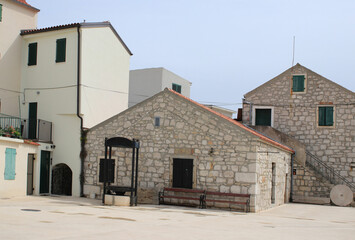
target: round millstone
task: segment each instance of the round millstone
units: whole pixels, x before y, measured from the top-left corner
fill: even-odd
[[[333,203],[338,206],[346,206],[350,204],[353,200],[353,193],[349,187],[345,185],[337,185],[333,187],[330,193],[330,198]]]

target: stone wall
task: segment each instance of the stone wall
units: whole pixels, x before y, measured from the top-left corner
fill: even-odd
[[[332,82],[302,66],[298,64],[297,65],[245,95],[245,100],[243,106],[243,122],[247,124],[252,123],[250,115],[250,109],[257,106],[269,106],[273,108],[273,116],[274,118],[273,127],[280,131],[285,133],[305,144],[307,150],[329,165],[336,169],[339,173],[351,182],[355,182],[355,172],[351,168],[351,163],[355,161],[355,106],[354,108],[355,97],[354,93]],[[319,106],[325,104],[334,106],[335,112],[335,126],[331,127],[318,127],[317,110]],[[293,74],[305,74],[306,78],[306,89],[304,93],[292,93],[291,88]]]
[[[275,160],[284,162],[290,160],[290,154],[260,141],[257,137],[222,118],[176,95],[167,90],[143,102],[114,117],[90,130],[87,137],[87,143],[88,155],[85,162],[85,183],[84,190],[85,194],[95,193],[100,196],[102,192],[102,184],[98,182],[99,158],[104,156],[104,138],[117,137],[117,136],[140,139],[141,145],[139,156],[139,203],[158,203],[158,192],[164,187],[172,187],[173,158],[179,158],[193,159],[193,188],[235,193],[248,193],[252,195],[251,210],[255,211],[255,202],[264,202],[258,199],[257,184],[258,175],[257,150],[261,147],[267,148],[267,151],[279,151],[279,155],[275,154]],[[116,161],[117,170],[114,185],[129,185],[131,175],[130,171],[131,157],[129,151],[121,149],[114,149],[113,156]],[[161,126],[154,126],[154,117],[160,117]],[[257,210],[265,209],[270,205],[266,205],[256,209]],[[267,165],[271,158],[262,159]],[[265,175],[266,182],[270,175]],[[289,159],[284,159],[287,154]]]

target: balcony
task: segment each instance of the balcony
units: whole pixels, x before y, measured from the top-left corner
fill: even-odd
[[[18,138],[28,139],[32,140],[36,142],[41,142],[52,143],[52,122],[47,121],[39,119],[21,119],[21,118],[4,115],[2,114],[0,117],[0,135],[9,137]]]

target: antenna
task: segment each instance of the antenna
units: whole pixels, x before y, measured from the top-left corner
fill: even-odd
[[[295,36],[293,36],[293,51],[292,64],[292,68],[294,66],[294,62],[295,52]]]

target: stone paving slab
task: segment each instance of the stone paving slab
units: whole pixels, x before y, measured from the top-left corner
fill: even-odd
[[[133,207],[102,206],[99,200],[69,197],[32,197],[0,199],[0,240],[23,239],[87,239],[165,239],[260,239],[332,239],[354,239],[355,233],[355,208],[298,204],[288,204],[259,213],[248,213],[234,212],[211,209],[200,209],[161,205],[141,205]]]

